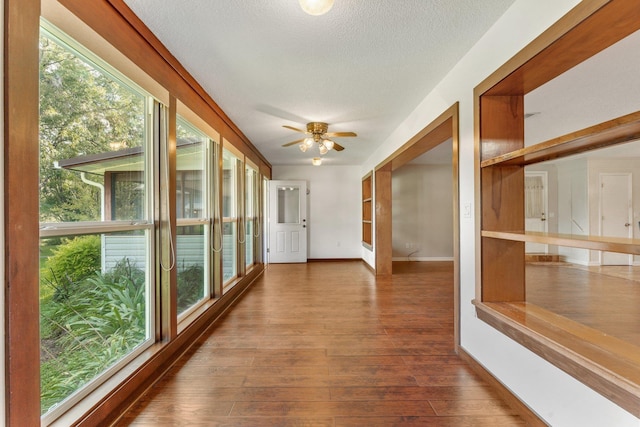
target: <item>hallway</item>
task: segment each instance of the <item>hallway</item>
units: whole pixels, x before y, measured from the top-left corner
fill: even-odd
[[[120,421],[119,426],[473,426],[512,426],[525,424],[453,351],[452,263],[403,263],[395,266],[393,279],[377,280],[363,262],[346,261],[299,264],[272,264],[241,299]]]

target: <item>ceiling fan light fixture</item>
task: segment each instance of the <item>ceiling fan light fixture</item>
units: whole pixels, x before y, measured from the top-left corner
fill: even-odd
[[[300,145],[299,143],[299,148],[303,153],[307,151],[308,147],[305,143],[301,143]]]
[[[326,146],[322,143],[321,143],[319,144],[318,145],[319,151],[321,155],[323,155],[327,153],[329,151]]]
[[[304,12],[310,15],[319,16],[324,14],[328,12],[333,6],[334,0],[299,0],[299,3]]]
[[[322,158],[318,157],[314,157],[312,160],[312,164],[315,166],[320,166],[322,163]]]
[[[334,145],[334,142],[332,140],[326,139],[325,139],[323,143],[324,146],[329,150],[333,149]]]
[[[307,148],[308,148],[312,147],[314,140],[313,138],[308,137],[307,139],[306,137],[303,143]]]

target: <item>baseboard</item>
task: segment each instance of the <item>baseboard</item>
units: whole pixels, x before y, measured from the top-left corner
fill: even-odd
[[[309,258],[308,257],[307,262],[336,262],[355,261],[362,261],[362,258]]]
[[[406,257],[394,257],[393,256],[392,261],[408,261],[415,262],[413,261],[422,262],[449,262],[454,260],[454,258],[452,257],[413,257],[415,256],[408,257],[404,256]]]
[[[530,408],[516,396],[503,384],[497,379],[476,360],[459,346],[458,352],[459,356],[470,366],[472,370],[494,389],[501,398],[520,416],[524,419],[528,426],[535,427],[548,427],[549,425],[545,422]]]

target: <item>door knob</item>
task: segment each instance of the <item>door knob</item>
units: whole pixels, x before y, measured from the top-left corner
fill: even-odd
[[[629,223],[625,223],[625,227],[628,227],[632,224]]]

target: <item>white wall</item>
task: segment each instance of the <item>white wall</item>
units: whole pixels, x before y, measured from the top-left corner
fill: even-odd
[[[272,167],[272,180],[307,180],[310,193],[308,197],[308,243],[309,247],[308,258],[314,259],[353,258],[361,258],[362,254],[361,217],[362,212],[361,199],[361,178],[365,175],[360,173],[360,166],[332,166],[328,165],[314,166],[276,166]]]
[[[596,426],[637,427],[639,420],[597,393],[476,318],[471,300],[475,297],[476,268],[475,245],[476,232],[474,216],[478,214],[475,207],[471,218],[460,217],[461,315],[461,343],[463,348],[525,402],[547,422],[554,427]],[[360,176],[372,169],[453,104],[459,101],[460,111],[460,205],[475,205],[474,182],[473,88],[578,3],[578,0],[518,0],[503,16],[384,142],[378,150],[362,165]],[[364,249],[361,256],[366,260],[371,259],[371,255]]]
[[[419,165],[409,164],[392,172],[392,255],[394,260],[415,260],[419,261],[436,260],[453,260],[453,239],[452,172],[452,165]]]

